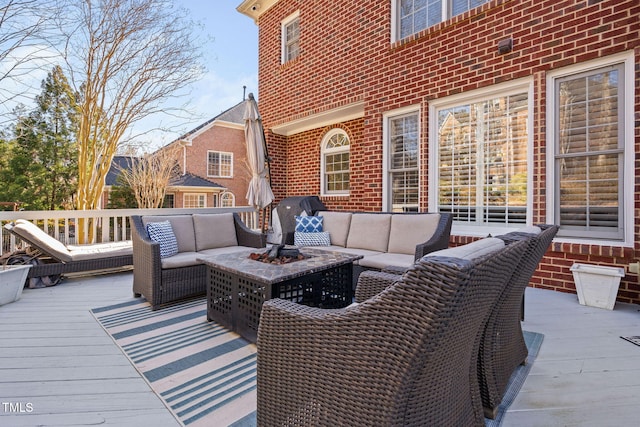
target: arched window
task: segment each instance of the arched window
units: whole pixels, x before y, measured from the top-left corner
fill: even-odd
[[[321,144],[321,195],[348,195],[350,186],[350,141],[348,136],[344,130],[340,129],[332,129],[325,135]]]
[[[221,194],[220,199],[221,207],[231,207],[235,206],[235,198],[233,194],[229,192],[225,192]]]

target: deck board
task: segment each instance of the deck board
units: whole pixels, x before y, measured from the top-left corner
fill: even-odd
[[[20,301],[0,307],[0,402],[30,402],[34,408],[32,413],[10,414],[0,409],[0,426],[85,426],[97,424],[107,426],[175,426],[180,425],[90,313],[90,309],[131,300],[132,273],[127,272],[93,277],[69,279],[52,288],[25,291]],[[527,288],[525,329],[545,334],[540,352],[519,394],[504,418],[503,426],[600,426],[604,425],[635,426],[640,415],[640,347],[620,339],[619,335],[640,335],[640,306],[618,303],[613,311],[580,306],[575,295]]]
[[[78,425],[133,426],[147,425],[162,426],[179,426],[178,422],[93,317],[89,309],[122,302],[132,298],[131,288],[132,274],[128,272],[102,276],[69,279],[54,287],[43,289],[25,289],[22,298],[17,302],[0,307],[0,401],[32,404],[33,412],[11,413],[0,407],[0,425],[23,426]]]

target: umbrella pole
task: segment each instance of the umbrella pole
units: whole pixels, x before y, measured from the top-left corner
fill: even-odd
[[[272,182],[272,178],[270,169],[271,159],[269,155],[268,148],[266,141],[266,136],[264,132],[264,128],[261,124],[260,130],[261,128],[263,145],[265,153],[265,158],[267,165],[267,169],[269,180],[269,185],[271,189],[273,189]],[[267,216],[263,216],[263,225],[265,230],[272,226],[272,218],[269,214],[269,220],[268,227],[265,220]],[[267,206],[271,207],[272,203]],[[266,206],[264,209],[266,214]]]

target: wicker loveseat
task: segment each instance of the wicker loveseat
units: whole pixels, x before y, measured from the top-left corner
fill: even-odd
[[[484,425],[476,368],[480,333],[489,312],[526,250],[526,241],[506,245],[501,239],[489,238],[468,245],[466,254],[460,249],[445,256],[424,256],[381,292],[360,303],[339,310],[325,310],[303,306],[282,299],[272,299],[264,303],[258,332],[257,387],[258,398],[257,417],[258,425],[305,425],[324,426],[347,425],[401,426],[422,425]],[[386,273],[366,271],[362,276]]]
[[[236,213],[218,214],[169,215],[163,216],[131,216],[134,267],[133,291],[135,296],[143,295],[155,310],[162,304],[176,300],[206,293],[207,270],[205,265],[197,261],[197,257],[204,255],[212,255],[255,248],[266,247],[266,235],[249,230]],[[158,223],[169,221],[177,241],[178,253],[172,256],[160,258],[160,243],[150,239],[147,229],[148,223]]]
[[[354,263],[354,279],[363,270],[370,269],[379,270],[392,265],[406,270],[418,259],[431,252],[447,248],[449,244],[452,218],[449,213],[396,213],[380,212],[372,213],[328,211],[318,211],[315,216],[323,216],[323,230],[329,233],[331,245],[317,248],[360,255],[364,257]]]

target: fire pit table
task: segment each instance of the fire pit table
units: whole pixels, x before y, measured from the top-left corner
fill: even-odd
[[[199,258],[208,268],[207,299],[207,320],[215,321],[228,328],[237,332],[251,342],[256,342],[258,325],[263,302],[272,298],[280,298],[311,306],[326,308],[344,308],[352,302],[352,282],[353,262],[363,256],[330,251],[302,248],[301,252],[306,258],[283,264],[271,264],[252,259],[250,250]]]

